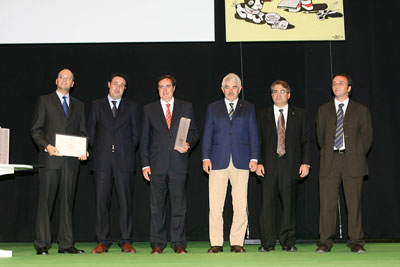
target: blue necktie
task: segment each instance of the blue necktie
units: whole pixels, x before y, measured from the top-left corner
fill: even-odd
[[[335,140],[334,144],[335,148],[340,149],[343,145],[344,130],[343,127],[344,114],[343,109],[344,104],[339,104],[339,108],[337,112],[337,118],[336,129]]]
[[[229,117],[229,120],[232,120],[234,111],[233,107],[234,103],[229,103],[230,107],[229,114],[228,113]]]
[[[67,100],[66,102],[67,96],[63,96],[62,98],[64,99],[63,104],[62,103],[64,111],[67,118],[68,118],[69,113],[68,109]]]

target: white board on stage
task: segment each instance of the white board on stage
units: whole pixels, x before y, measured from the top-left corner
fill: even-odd
[[[135,42],[211,42],[215,41],[214,24],[214,0],[191,1],[175,0],[162,1],[126,0],[71,0],[67,1],[55,0],[0,0],[0,44],[24,44],[47,43],[112,43]]]

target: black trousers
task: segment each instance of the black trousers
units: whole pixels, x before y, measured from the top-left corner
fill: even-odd
[[[262,195],[262,202],[260,216],[260,224],[261,244],[265,247],[270,247],[275,246],[277,237],[279,237],[280,244],[284,247],[294,245],[296,240],[295,229],[296,203],[299,181],[296,177],[288,175],[294,171],[287,169],[287,157],[284,156],[277,159],[277,163],[275,173],[274,175],[267,175],[271,170],[265,170],[266,174],[264,178],[261,179]],[[279,199],[282,208],[281,213],[279,234],[277,234],[276,218],[277,206]]]
[[[50,222],[57,195],[57,193],[60,201],[60,208],[59,231],[57,239],[61,250],[73,246],[74,242],[73,236],[72,215],[73,205],[75,196],[78,172],[79,170],[79,163],[76,158],[71,158],[65,157],[61,166],[57,169],[51,169],[43,168],[39,169],[39,178],[40,182],[39,189],[39,198],[37,212],[35,233],[37,238],[34,241],[34,245],[36,249],[42,247],[51,248],[51,235]]]
[[[112,159],[109,163],[104,164],[110,164],[108,171],[94,171],[94,177],[96,193],[96,209],[97,213],[96,226],[96,234],[98,243],[104,243],[108,248],[111,244],[111,240],[109,238],[110,227],[109,222],[109,212],[111,200],[113,184],[115,185],[119,206],[119,221],[121,238],[117,241],[120,246],[126,243],[132,244],[132,202],[133,180],[133,172],[125,172],[121,171],[117,163]]]
[[[186,208],[186,189],[187,173],[177,173],[170,171],[168,173],[162,174],[152,174],[150,182],[150,203],[151,215],[150,238],[151,247],[157,247],[165,248],[167,243],[166,224],[166,204],[167,194],[169,194],[171,209],[170,234],[170,239],[171,245],[174,250],[179,246],[186,247],[187,244],[185,228]]]

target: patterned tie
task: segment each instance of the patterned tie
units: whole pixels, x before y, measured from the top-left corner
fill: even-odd
[[[111,101],[113,105],[112,110],[113,117],[116,118],[117,114],[117,109],[116,105],[117,101]]]
[[[64,99],[63,103],[62,103],[65,114],[68,119],[69,113],[67,102],[67,96],[63,96],[62,98]]]
[[[344,115],[343,108],[344,104],[339,104],[339,108],[337,112],[337,116],[336,131],[334,145],[337,149],[340,149],[343,145],[343,140],[344,134],[343,125]]]
[[[170,104],[166,104],[167,108],[166,115],[166,120],[168,128],[169,129],[170,129],[172,116],[171,113],[170,108]]]
[[[229,120],[232,120],[234,112],[234,107],[233,109],[234,103],[229,103],[230,107],[229,114],[228,113],[229,117]]]
[[[283,113],[283,109],[279,109],[280,114],[278,118],[277,128],[278,138],[277,149],[277,153],[279,156],[280,157],[284,155],[286,153],[285,148],[285,121]]]

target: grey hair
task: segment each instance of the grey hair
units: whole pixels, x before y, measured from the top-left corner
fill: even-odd
[[[223,78],[221,86],[223,88],[228,80],[231,81],[231,80],[235,81],[238,86],[240,87],[242,86],[241,81],[241,80],[237,74],[234,73],[230,73],[228,74]]]

